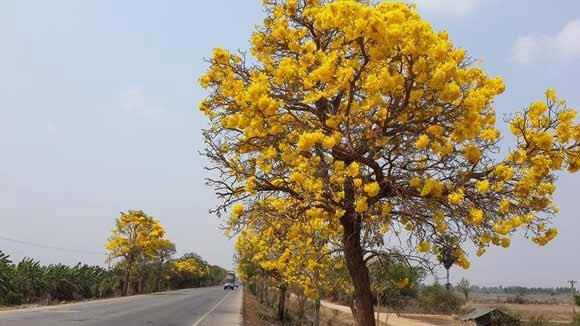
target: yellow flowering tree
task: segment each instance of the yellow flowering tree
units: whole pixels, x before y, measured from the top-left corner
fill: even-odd
[[[320,304],[321,293],[326,284],[326,273],[334,262],[333,249],[337,246],[330,243],[333,233],[328,224],[328,219],[321,218],[322,210],[314,208],[305,211],[295,210],[278,199],[265,199],[256,202],[245,209],[242,229],[236,243],[236,248],[240,262],[250,262],[249,266],[240,265],[244,270],[248,267],[259,268],[264,276],[268,276],[276,280],[280,289],[279,318],[283,319],[285,293],[289,285],[298,288],[308,297],[314,300],[315,306],[315,325],[318,325],[318,315]],[[234,225],[239,223],[235,221],[230,222]]]
[[[267,293],[269,288],[273,286],[281,292],[284,292],[280,285],[286,286],[279,271],[273,268],[272,264],[263,264],[269,260],[265,255],[270,257],[275,256],[275,250],[267,250],[267,244],[269,240],[259,233],[259,229],[255,231],[249,228],[245,228],[240,231],[235,243],[236,254],[235,258],[236,262],[236,273],[242,281],[255,289],[261,302],[264,303],[268,297]]]
[[[202,286],[204,281],[210,276],[210,265],[198,255],[194,253],[190,253],[184,255],[181,257],[172,261],[171,266],[172,275],[171,275],[173,286],[176,288],[184,288],[198,286],[196,287]]]
[[[105,246],[108,253],[108,259],[111,260],[117,258],[123,259],[124,274],[122,295],[127,295],[130,281],[131,274],[137,262],[144,259],[152,259],[162,251],[171,246],[170,241],[165,238],[165,231],[158,220],[146,214],[140,210],[130,210],[122,213],[116,220],[116,224]]]
[[[512,117],[509,126],[517,141],[505,159],[496,159],[501,134],[495,127],[494,97],[505,91],[500,77],[490,77],[468,57],[463,49],[454,47],[445,31],[436,32],[410,5],[394,1],[373,4],[360,0],[264,0],[267,16],[252,36],[251,59],[244,53],[231,53],[223,49],[214,49],[208,70],[200,79],[201,85],[210,91],[199,107],[210,119],[210,127],[204,133],[208,156],[216,176],[209,181],[222,201],[216,212],[231,211],[230,225],[237,231],[247,222],[246,208],[258,201],[268,200],[282,213],[289,207],[303,214],[313,208],[330,232],[329,239],[338,239],[352,281],[359,325],[374,325],[371,289],[365,257],[376,247],[384,245],[384,234],[408,237],[407,243],[421,252],[432,252],[440,256],[451,248],[452,263],[468,268],[469,262],[462,247],[467,241],[476,244],[481,255],[489,245],[509,247],[511,233],[524,228],[536,243],[544,245],[557,235],[548,223],[557,210],[550,199],[554,190],[555,170],[580,170],[580,127],[574,123],[575,113],[550,88],[542,100],[531,104]]]

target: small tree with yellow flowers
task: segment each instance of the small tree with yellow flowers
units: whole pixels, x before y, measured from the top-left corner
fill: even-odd
[[[159,251],[170,246],[170,241],[164,238],[166,232],[157,219],[149,216],[142,211],[138,210],[130,210],[122,213],[116,220],[116,225],[104,248],[108,251],[108,260],[119,258],[123,259],[124,272],[122,294],[124,296],[128,294],[130,278],[135,265],[140,259],[150,259],[156,256]]]
[[[303,214],[299,211],[287,206],[285,210],[279,209],[285,206],[281,201],[256,201],[252,206],[245,208],[244,220],[241,231],[236,243],[236,247],[240,261],[247,260],[260,267],[264,273],[277,279],[280,290],[278,309],[280,319],[283,319],[286,293],[289,286],[299,288],[306,296],[314,301],[314,324],[318,326],[321,294],[326,283],[326,273],[333,261],[332,250],[336,245],[331,245],[332,232],[328,225],[326,220],[316,217],[320,209],[314,208],[306,210]],[[240,224],[235,221],[231,221],[231,225]]]
[[[209,284],[204,283],[209,281],[210,265],[197,254],[193,253],[188,253],[179,258],[172,261],[171,264],[171,283],[174,288],[187,288],[204,286]]]
[[[360,0],[264,0],[264,6],[267,16],[252,36],[251,58],[221,49],[214,49],[209,68],[199,81],[210,92],[199,106],[210,119],[210,128],[204,132],[210,166],[216,175],[209,181],[222,201],[215,211],[222,212],[230,208],[234,225],[245,224],[245,208],[257,201],[273,201],[281,212],[288,207],[304,212],[317,207],[312,218],[321,219],[332,232],[330,238],[339,239],[353,286],[359,326],[375,325],[370,280],[365,258],[372,249],[383,245],[384,234],[404,236],[411,248],[440,255],[452,247],[454,263],[466,268],[470,265],[463,248],[466,242],[475,243],[481,255],[489,245],[508,247],[512,233],[523,228],[540,246],[548,243],[557,233],[548,223],[558,210],[552,203],[556,170],[580,170],[580,127],[574,124],[575,114],[550,88],[542,100],[533,103],[514,115],[508,124],[517,141],[505,159],[495,159],[500,143],[500,134],[495,125],[494,97],[505,91],[500,77],[490,77],[468,57],[463,49],[454,47],[445,31],[437,32],[409,5],[394,0],[375,4]]]
[[[274,284],[278,290],[284,281],[279,271],[273,268],[272,264],[268,263],[268,258],[264,257],[265,254],[272,256],[275,250],[267,250],[268,238],[248,228],[244,228],[239,234],[235,241],[236,257],[236,268],[238,276],[247,284],[254,288],[257,295],[261,302],[270,304],[268,292],[269,288]]]

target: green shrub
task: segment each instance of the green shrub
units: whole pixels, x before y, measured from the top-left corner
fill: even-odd
[[[21,294],[10,291],[3,296],[2,300],[2,304],[11,306],[12,305],[19,305],[23,304],[24,300],[24,298]]]
[[[420,289],[417,300],[420,308],[426,312],[437,313],[453,313],[458,311],[465,302],[462,298],[458,296],[453,292],[446,289],[437,283]]]
[[[0,251],[0,299],[8,293],[11,289],[11,283],[10,276],[12,268],[11,267],[11,262],[9,256]]]

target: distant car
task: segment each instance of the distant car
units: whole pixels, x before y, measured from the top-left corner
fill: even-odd
[[[229,290],[234,290],[235,284],[230,281],[226,281],[224,284],[224,290],[231,289]]]

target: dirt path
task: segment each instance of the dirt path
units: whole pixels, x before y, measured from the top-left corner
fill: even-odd
[[[418,321],[398,316],[395,314],[388,314],[388,320],[387,318],[387,314],[381,314],[380,321],[386,322],[390,326],[433,326],[434,324]],[[322,305],[323,305],[329,308],[337,310],[342,312],[351,313],[350,307],[334,304],[326,301],[322,301]]]

